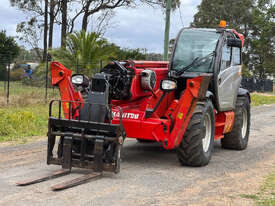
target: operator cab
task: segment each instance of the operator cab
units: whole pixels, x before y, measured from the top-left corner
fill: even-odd
[[[215,107],[220,111],[232,110],[235,106],[235,101],[241,81],[241,50],[243,42],[243,36],[235,31],[222,28],[216,29],[186,28],[183,28],[178,35],[172,55],[169,67],[169,78],[176,79],[177,83],[176,97],[179,98],[186,85],[186,80],[192,78],[206,74],[212,76],[208,90],[213,97]]]

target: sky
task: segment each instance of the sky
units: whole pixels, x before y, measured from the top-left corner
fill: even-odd
[[[165,18],[163,10],[145,5],[141,5],[136,8],[119,8],[115,10],[115,14],[111,21],[111,27],[106,32],[104,36],[106,38],[111,42],[116,44],[124,48],[146,48],[148,52],[162,53],[163,49],[165,22]],[[175,37],[181,28],[188,26],[193,19],[194,14],[197,12],[197,6],[200,4],[201,0],[181,0],[181,7],[173,12],[171,14],[170,39]],[[0,0],[0,30],[6,30],[8,36],[17,36],[16,29],[16,25],[26,19],[26,15],[17,9],[10,6],[9,0]],[[54,47],[58,47],[60,43],[59,41],[60,37],[60,31],[59,27],[56,27],[54,35]],[[76,22],[76,30],[81,28],[80,22]],[[18,42],[20,46],[24,43]],[[24,46],[28,48],[28,44]]]

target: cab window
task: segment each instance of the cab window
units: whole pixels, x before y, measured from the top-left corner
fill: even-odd
[[[240,65],[241,65],[241,49],[237,47],[232,47],[233,64],[233,66]]]
[[[227,46],[227,44],[224,44],[223,49],[222,47],[222,52],[221,65],[220,70],[222,71],[230,67],[231,65],[231,61],[232,57],[231,52],[232,48]]]
[[[211,53],[214,53],[220,34],[215,31],[204,30],[194,29],[184,29],[180,35],[178,40],[172,61],[171,69],[178,71],[182,70],[192,64],[196,59],[205,58],[204,60],[192,65],[188,70],[188,72],[204,72],[209,73],[213,72],[214,60],[214,55],[211,55]]]

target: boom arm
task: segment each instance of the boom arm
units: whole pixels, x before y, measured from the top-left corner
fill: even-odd
[[[84,102],[81,93],[75,90],[70,80],[71,79],[72,71],[66,68],[61,64],[57,62],[51,62],[51,82],[53,86],[58,86],[60,91],[60,95],[62,100],[62,105],[65,117],[65,118],[69,119],[71,118],[76,119],[79,115],[79,110],[77,109],[79,105]],[[69,114],[72,114],[72,117],[69,117]]]

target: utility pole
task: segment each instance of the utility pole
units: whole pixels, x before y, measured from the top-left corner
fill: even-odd
[[[170,18],[171,8],[171,4],[172,0],[167,0],[166,7],[166,14],[165,23],[166,21],[165,25],[165,29],[164,44],[164,53],[163,55],[164,61],[168,61],[168,53],[169,41],[170,25]]]

